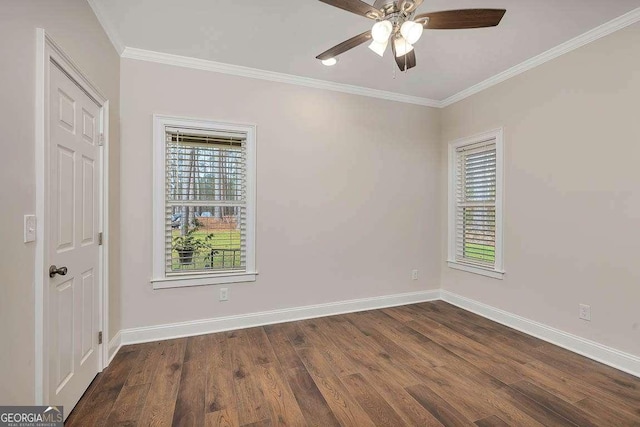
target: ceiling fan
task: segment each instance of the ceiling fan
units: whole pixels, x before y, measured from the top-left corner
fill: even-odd
[[[334,65],[337,61],[337,56],[372,39],[369,48],[377,54],[383,56],[390,41],[396,63],[401,70],[405,71],[416,66],[416,59],[413,46],[420,38],[424,29],[466,29],[498,26],[506,10],[502,9],[468,9],[431,12],[416,15],[415,11],[422,4],[424,0],[376,0],[373,6],[360,0],[319,0],[322,2],[356,14],[376,21],[371,30],[360,34],[345,41],[320,54],[316,58],[322,61],[323,65]]]

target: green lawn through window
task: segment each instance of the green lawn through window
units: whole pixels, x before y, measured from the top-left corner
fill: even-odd
[[[228,269],[241,267],[240,251],[241,247],[241,238],[239,230],[199,230],[194,233],[197,238],[204,241],[207,235],[214,234],[210,245],[219,252],[213,255],[213,259],[209,258],[208,250],[195,254],[191,263],[182,264],[178,252],[174,250],[172,252],[172,271],[182,271],[212,269]],[[180,235],[180,230],[176,229],[172,231],[172,237],[176,237]]]
[[[465,246],[465,258],[469,258],[491,263],[495,262],[495,246],[477,244],[467,243]]]

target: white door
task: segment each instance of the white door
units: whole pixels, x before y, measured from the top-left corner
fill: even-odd
[[[49,148],[50,158],[48,187],[49,197],[49,264],[59,270],[49,275],[49,302],[46,326],[49,362],[49,405],[64,405],[65,415],[69,414],[100,369],[98,336],[99,320],[99,249],[98,245],[100,149],[99,144],[100,107],[73,81],[52,62],[50,69],[50,94]]]

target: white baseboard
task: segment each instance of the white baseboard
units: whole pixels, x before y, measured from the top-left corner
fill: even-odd
[[[121,330],[119,334],[121,345],[139,343],[212,333],[306,319],[395,306],[403,305],[440,299],[440,290],[423,291],[360,299],[313,305],[217,318]]]
[[[563,331],[491,306],[458,295],[445,290],[441,290],[441,299],[456,306],[525,333],[556,345],[640,378],[640,357],[635,356],[598,343]]]
[[[107,363],[105,367],[109,365],[113,359],[114,357],[122,346],[121,333],[121,331],[117,331],[119,332],[114,336],[114,338],[109,341],[108,346],[108,359]]]
[[[328,303],[239,315],[120,330],[109,343],[109,363],[121,346],[125,345],[199,335],[313,318],[437,300],[441,299],[456,306],[543,340],[638,377],[640,377],[640,357],[626,353],[517,315],[453,293],[445,290],[430,290],[424,291]]]

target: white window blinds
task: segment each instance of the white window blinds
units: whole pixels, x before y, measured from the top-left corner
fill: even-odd
[[[192,129],[174,129],[167,127],[165,133],[165,276],[226,272],[246,272],[247,168],[247,143],[246,134],[241,132],[224,132]]]
[[[455,204],[454,211],[454,241],[455,261],[460,263],[492,268],[496,267],[496,141],[492,139],[455,148],[454,195]]]

